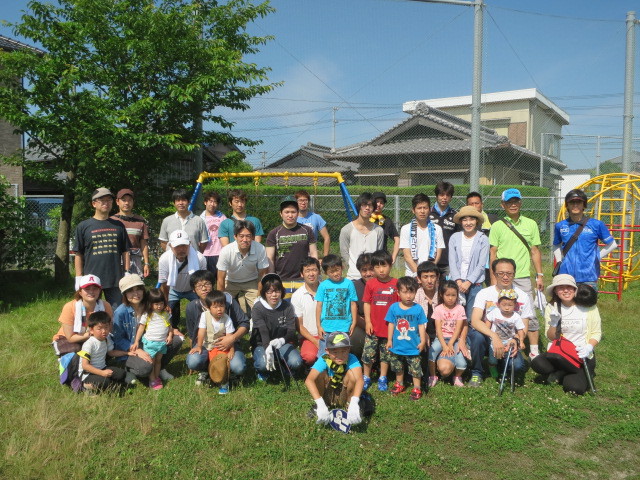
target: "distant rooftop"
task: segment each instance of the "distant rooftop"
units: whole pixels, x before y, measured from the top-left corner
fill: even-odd
[[[498,103],[519,100],[536,100],[559,116],[567,124],[569,124],[569,114],[563,110],[545,96],[535,88],[527,89],[488,93],[481,95],[481,103],[484,104]],[[413,113],[418,103],[422,102],[431,107],[440,109],[442,108],[462,106],[470,106],[472,102],[472,98],[470,94],[467,96],[453,97],[408,101],[403,104],[403,111],[409,113]]]
[[[0,49],[11,51],[23,49],[29,49],[39,53],[44,53],[44,51],[34,47],[10,38],[5,36],[0,35]]]

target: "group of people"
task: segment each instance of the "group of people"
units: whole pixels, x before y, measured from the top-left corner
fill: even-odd
[[[188,192],[178,189],[172,197],[176,212],[163,220],[158,238],[163,252],[158,260],[158,289],[147,289],[143,279],[149,275],[149,231],[143,218],[133,214],[134,192],[125,188],[115,195],[101,187],[92,194],[93,217],[78,224],[75,244],[76,298],[64,306],[53,345],[59,355],[77,352],[80,357],[80,375],[85,388],[95,391],[119,382],[131,384],[148,377],[150,388],[159,389],[173,377],[165,368],[185,342],[180,320],[180,300],[186,298],[186,333],[192,345],[185,361],[189,370],[197,372],[196,384],[214,382],[222,395],[228,393],[230,378],[244,375],[246,366],[244,335],[248,334],[257,380],[264,381],[278,368],[294,376],[306,368],[306,385],[314,400],[314,413],[320,423],[329,421],[329,406],[345,406],[350,423],[359,423],[363,407],[359,399],[371,386],[377,372],[377,389],[399,395],[405,391],[405,371],[412,377],[411,400],[421,399],[425,383],[430,388],[447,378],[456,387],[464,386],[463,372],[471,371],[467,386],[478,387],[486,376],[482,360],[488,356],[489,375],[495,376],[508,355],[519,373],[528,366],[522,353],[527,347],[530,365],[545,381],[561,383],[566,391],[582,394],[586,391],[585,366],[594,374],[594,350],[601,338],[601,323],[595,299],[601,259],[617,246],[603,222],[584,216],[588,197],[580,190],[571,190],[564,200],[569,217],[556,225],[554,235],[555,276],[546,291],[550,301],[544,310],[546,335],[551,342],[568,341],[575,347],[569,360],[551,348],[541,354],[533,295],[545,289],[538,223],[521,215],[522,194],[513,187],[502,192],[503,219],[484,212],[480,193],[468,193],[467,204],[457,211],[450,206],[455,187],[445,181],[436,185],[433,209],[428,195],[420,193],[412,198],[413,219],[399,230],[383,212],[387,200],[383,192],[361,194],[356,201],[357,217],[340,230],[339,255],[330,254],[330,238],[325,219],[309,210],[310,195],[302,189],[280,203],[281,224],[266,235],[259,219],[246,213],[246,194],[240,190],[228,191],[229,219],[219,209],[221,198],[215,191],[204,194],[204,211],[198,216],[189,211]],[[402,248],[405,275],[397,279],[390,274]],[[320,262],[317,239],[323,238],[323,256]],[[120,211],[110,217],[114,198]],[[389,386],[389,369],[396,381]]]

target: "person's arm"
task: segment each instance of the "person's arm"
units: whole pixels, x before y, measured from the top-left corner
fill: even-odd
[[[496,279],[492,266],[497,257],[497,247],[495,246],[490,246],[490,259],[489,263],[490,269],[490,279],[491,285],[496,285]]]
[[[99,369],[91,365],[90,361],[85,358],[81,358],[83,372],[90,373],[88,374],[93,374],[104,377],[111,377],[114,372],[110,369]]]
[[[403,254],[405,261],[405,263],[409,268],[412,272],[416,273],[417,271],[417,265],[411,255],[411,251],[410,248],[404,248],[403,250]]]
[[[395,264],[399,251],[400,247],[399,248],[400,242],[400,237],[397,235],[393,237],[394,247],[393,245],[392,258],[392,265]]]
[[[387,335],[388,333],[386,347],[387,351],[391,351],[390,350],[393,346],[393,335],[395,327],[395,324],[391,322],[387,322]]]
[[[275,271],[275,247],[270,246],[266,246],[266,255],[269,262],[268,272],[270,273],[274,273]]]
[[[140,241],[142,257],[143,257],[143,275],[146,279],[150,274],[149,248],[148,240],[142,238]]]
[[[62,324],[63,333],[69,342],[76,343],[80,343],[84,342],[89,339],[90,335],[89,331],[87,329],[84,334],[81,334],[73,332],[73,325],[66,324]]]
[[[453,348],[445,341],[442,330],[442,321],[439,317],[435,319],[435,323],[436,335],[442,347],[442,356],[449,356],[453,355]]]
[[[599,255],[599,259],[601,260],[612,252],[616,249],[618,245],[614,238],[612,242],[606,245],[600,251]]]
[[[444,249],[440,248],[437,248],[436,251],[435,260],[434,258],[434,263],[438,264],[442,255],[442,253]]]
[[[139,324],[136,331],[136,336],[129,349],[129,352],[135,352],[138,348],[139,343],[144,333],[145,329],[145,325],[143,324]],[[148,317],[146,321],[149,321]]]
[[[319,337],[324,337],[325,333],[322,327],[321,322],[321,317],[323,302],[321,301],[317,301],[316,304],[316,323]]]
[[[167,306],[168,308],[169,302],[168,298],[169,296],[169,288],[167,284],[168,283],[163,283],[160,285],[160,289],[164,297],[165,301],[165,303]]]
[[[542,291],[544,288],[544,282],[543,277],[542,266],[541,253],[538,247],[532,244],[531,249],[531,257],[536,273],[536,285],[538,290]]]
[[[318,254],[317,245],[316,243],[313,243],[309,244],[309,256],[313,258],[318,259]]]
[[[323,239],[323,257],[328,255],[330,251],[330,235],[326,226],[319,230],[320,237],[321,235]]]
[[[320,373],[319,371],[314,368],[311,368],[305,380],[305,384],[314,401],[322,398],[317,388],[316,381]]]
[[[219,290],[224,291],[226,287],[226,276],[227,272],[223,270],[218,270],[217,275],[216,288]]]
[[[125,250],[122,254],[122,259],[124,267],[124,271],[127,272],[130,270],[130,254],[128,250]]]
[[[484,334],[492,339],[494,351],[496,358],[502,358],[504,354],[504,347],[500,338],[497,333],[493,332],[490,328],[483,320],[484,310],[479,308],[473,307],[472,313],[471,326],[480,333]]]
[[[355,301],[351,301],[351,314],[352,320],[350,328],[348,333],[351,336],[355,330],[357,323],[357,319],[358,315],[357,310],[357,302]]]
[[[339,240],[340,250],[340,255],[343,261],[347,265],[349,265],[349,259],[350,237],[350,232],[352,228],[351,224],[347,224],[346,226],[341,229],[340,234]]]
[[[75,275],[77,277],[83,276],[83,255],[77,252],[76,251],[74,259]]]
[[[426,328],[426,324],[420,324],[418,327],[419,334],[420,338],[420,342],[418,346],[418,351],[423,352],[424,351],[427,344]]]
[[[363,302],[363,306],[365,322],[365,331],[368,335],[372,335],[373,333],[373,326],[371,320],[371,304],[368,302]]]
[[[196,344],[189,352],[189,354],[192,354],[196,353],[200,354],[202,351],[204,341],[206,333],[206,328],[199,328],[198,331],[197,340]]]
[[[459,339],[463,327],[466,322],[466,318],[461,318],[456,321],[456,327],[452,336],[450,340],[450,345],[452,350],[455,343],[455,341]]]
[[[256,235],[255,238],[255,240],[257,243],[261,243],[262,237],[262,235]]]

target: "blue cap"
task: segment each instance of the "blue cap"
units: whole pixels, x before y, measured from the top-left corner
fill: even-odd
[[[522,196],[519,190],[514,188],[511,188],[506,190],[502,193],[502,201],[508,201],[514,198],[522,199]]]

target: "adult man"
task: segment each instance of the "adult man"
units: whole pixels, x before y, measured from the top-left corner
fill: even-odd
[[[263,228],[261,222],[257,217],[249,216],[246,211],[247,196],[244,191],[237,189],[229,190],[227,197],[229,205],[233,211],[232,215],[220,224],[218,235],[221,243],[222,247],[234,242],[234,221],[239,220],[244,220],[248,221],[254,225],[255,241],[260,243],[264,234]]]
[[[94,216],[79,223],[75,232],[75,242],[73,250],[75,254],[74,262],[76,278],[76,290],[79,289],[78,281],[84,274],[93,274],[100,278],[105,298],[114,309],[120,304],[122,296],[117,284],[123,275],[123,265],[125,271],[129,271],[129,242],[125,227],[120,221],[108,217],[113,205],[113,194],[106,188],[97,188],[92,195],[92,205],[95,210]]]
[[[515,311],[519,313],[527,326],[527,319],[535,318],[531,296],[513,284],[516,267],[515,262],[509,258],[498,258],[492,262],[491,268],[493,277],[497,279],[495,284],[479,291],[474,302],[470,325],[467,334],[471,348],[472,366],[472,376],[468,386],[473,387],[481,386],[483,376],[483,358],[488,350],[492,346],[496,358],[501,359],[504,352],[504,347],[498,334],[491,331],[490,327],[485,323],[486,315],[497,307],[499,291],[513,289],[517,295]],[[459,343],[464,343],[462,336]]]
[[[317,241],[321,236],[323,240],[323,256],[329,255],[330,249],[330,236],[328,230],[326,221],[318,214],[309,210],[310,196],[306,190],[300,190],[294,193],[294,196],[297,201],[299,209],[298,216],[298,223],[305,224],[312,226]]]
[[[599,220],[587,217],[583,214],[587,204],[587,195],[581,190],[575,189],[568,192],[565,197],[565,207],[570,217],[555,224],[554,232],[554,255],[556,262],[562,262],[558,272],[572,275],[577,283],[586,283],[596,289],[600,272],[600,260],[617,248],[617,244],[604,223]],[[563,257],[563,250],[584,222],[584,226],[574,242]],[[602,250],[598,251],[598,240],[606,245]]]
[[[450,237],[456,232],[460,230],[460,226],[454,222],[454,217],[457,211],[449,206],[454,193],[454,186],[448,182],[439,182],[435,187],[434,192],[436,196],[436,202],[431,211],[428,219],[441,227],[445,247],[437,263],[442,275],[449,276],[449,269],[448,246]]]
[[[193,272],[206,268],[206,261],[203,255],[193,248],[187,232],[183,230],[175,230],[170,235],[167,250],[160,256],[158,264],[158,282],[168,304],[171,310],[171,323],[174,329],[174,334],[183,336],[178,329],[180,317],[180,300],[184,298],[191,300],[198,298],[190,286],[189,277]]]
[[[300,335],[300,353],[305,365],[310,366],[316,361],[319,347],[319,338],[317,329],[316,314],[316,306],[315,297],[319,283],[320,275],[320,262],[315,258],[311,257],[307,257],[300,262],[300,272],[304,282],[293,294],[291,298],[291,303],[294,308],[297,319],[297,329]]]
[[[203,200],[205,209],[200,216],[205,222],[208,231],[209,241],[203,253],[207,261],[207,269],[213,273],[215,279],[217,273],[217,264],[219,253],[222,247],[218,234],[221,223],[227,218],[218,208],[221,198],[217,192],[209,191],[204,194]]]
[[[382,212],[387,202],[386,195],[382,192],[373,192],[374,206],[374,210],[370,220],[376,223],[382,227],[384,232],[383,249],[388,252],[388,243],[389,239],[393,239],[393,247],[391,252],[392,258],[392,263],[394,265],[400,248],[400,237],[397,229],[392,219],[385,216]]]
[[[515,263],[515,277],[512,283],[527,294],[532,297],[533,293],[530,275],[532,262],[536,272],[536,287],[541,291],[544,287],[541,260],[541,254],[538,246],[541,242],[537,223],[533,220],[523,216],[520,213],[522,201],[521,193],[517,188],[506,189],[502,194],[502,207],[506,213],[506,217],[492,224],[489,237],[490,249],[490,264],[497,258],[506,258],[513,259]],[[538,320],[535,316],[522,318],[527,328],[530,347],[530,357],[534,358],[538,353]],[[496,286],[497,280],[491,271],[491,284]]]
[[[148,239],[149,241],[149,233],[147,221],[142,217],[133,213],[134,203],[134,194],[132,190],[128,189],[120,189],[116,196],[116,202],[120,212],[110,217],[121,222],[125,227],[130,243],[129,253],[130,261],[130,272],[144,277],[148,277],[150,273]]]
[[[224,290],[237,299],[243,311],[248,315],[258,296],[258,281],[268,272],[269,264],[265,247],[261,244],[254,240],[255,236],[255,228],[253,223],[248,220],[236,220],[234,227],[234,242],[227,245],[220,251],[218,262],[217,286],[219,290]]]
[[[340,248],[341,256],[344,261],[348,261],[348,266],[347,279],[354,280],[361,277],[356,265],[357,260],[360,254],[365,253],[370,253],[383,248],[384,232],[380,226],[369,221],[374,209],[372,194],[365,192],[360,195],[356,202],[356,207],[358,211],[358,217],[353,221],[344,226],[341,230],[340,235]]]
[[[402,248],[405,261],[405,275],[415,277],[417,270],[419,264],[425,261],[431,261],[437,264],[442,255],[445,245],[442,230],[439,225],[429,220],[430,202],[428,195],[421,193],[417,193],[412,199],[412,210],[414,217],[409,224],[402,226],[400,236],[400,248]]]
[[[160,230],[159,238],[162,251],[166,250],[168,240],[172,232],[179,230],[186,232],[193,248],[202,253],[206,247],[209,239],[206,225],[203,219],[189,211],[189,196],[186,190],[182,189],[173,191],[172,200],[176,209],[175,213],[163,219]]]
[[[294,197],[286,197],[280,204],[280,213],[283,223],[269,232],[266,242],[266,253],[270,263],[270,271],[279,275],[282,281],[288,283],[285,287],[290,296],[293,291],[302,285],[300,269],[300,263],[308,256],[318,258],[315,235],[311,226],[298,223],[298,204]]]
[[[481,231],[488,237],[489,237],[491,225],[499,219],[497,215],[490,213],[486,213],[483,209],[483,202],[481,194],[477,192],[470,192],[467,196],[467,205],[476,208],[483,216],[484,220],[480,228]],[[490,261],[488,256],[487,261],[487,267],[485,270],[485,285],[487,286],[491,285],[490,271],[489,267]]]

